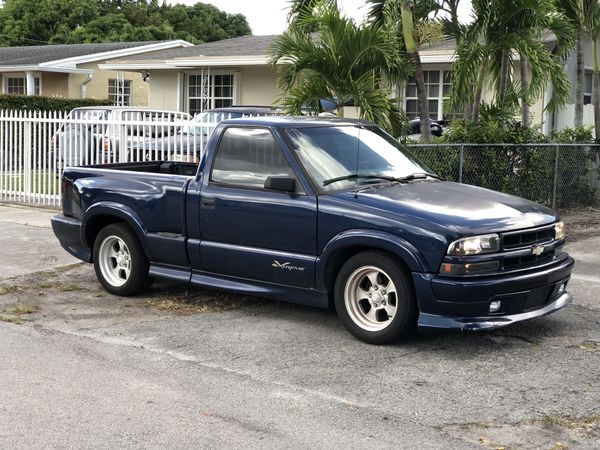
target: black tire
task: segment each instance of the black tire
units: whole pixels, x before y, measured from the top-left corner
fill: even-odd
[[[338,316],[345,328],[357,338],[370,344],[386,344],[411,335],[416,328],[418,309],[414,288],[408,273],[393,256],[381,251],[364,251],[350,258],[342,267],[337,276],[334,289],[334,301]],[[371,297],[360,299],[364,293],[368,293]],[[387,311],[393,311],[392,319]],[[375,277],[375,285],[371,280]]]
[[[98,280],[109,293],[121,296],[132,296],[143,292],[149,288],[153,281],[149,274],[149,263],[136,235],[128,225],[123,223],[109,225],[102,229],[95,239],[93,252],[94,258],[94,267]],[[124,244],[122,253],[118,251],[120,243]],[[118,254],[119,258],[111,256],[111,251]]]

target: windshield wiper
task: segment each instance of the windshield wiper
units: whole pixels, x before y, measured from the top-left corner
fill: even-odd
[[[323,187],[333,183],[340,181],[350,180],[362,178],[367,179],[380,179],[388,181],[397,181],[396,177],[383,175],[373,174],[360,174],[355,173],[342,176],[329,179],[323,181]]]
[[[423,172],[418,172],[416,173],[410,174],[405,176],[399,177],[394,178],[394,180],[400,182],[416,180],[429,178],[433,178],[439,180],[444,180],[443,178],[435,174]]]

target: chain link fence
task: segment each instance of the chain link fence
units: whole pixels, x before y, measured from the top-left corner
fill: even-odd
[[[523,197],[552,207],[565,209],[600,206],[600,145],[580,144],[413,144],[408,146],[411,152],[433,171],[446,179],[487,188]]]

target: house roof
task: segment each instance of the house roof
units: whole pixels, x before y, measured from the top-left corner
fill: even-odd
[[[107,70],[128,70],[181,69],[201,67],[264,65],[269,61],[269,48],[279,35],[268,35],[264,36],[245,36],[218,41],[185,48],[172,48],[146,55],[133,55],[122,58],[116,58],[99,66]],[[424,45],[420,50],[421,62],[428,64],[449,64],[454,62],[456,43],[454,38],[447,37],[431,45]],[[543,39],[548,48],[553,48],[556,40],[551,33],[545,33]]]
[[[148,55],[136,55],[113,60],[100,66],[102,69],[123,70],[176,69],[200,67],[234,66],[255,65],[265,65],[269,59],[269,48],[279,35],[267,35],[265,36],[245,36],[207,43],[191,47],[165,50]],[[422,58],[425,58],[425,62],[451,62],[454,51],[455,43],[453,39],[446,39],[432,46],[422,49]]]
[[[249,35],[240,37],[227,39],[198,45],[192,47],[171,49],[158,52],[143,57],[137,56],[129,57],[121,61],[148,60],[166,60],[182,58],[208,56],[246,56],[267,55],[270,46],[278,35],[258,36],[253,36]]]
[[[163,41],[127,42],[83,44],[65,44],[34,46],[8,47],[0,47],[0,71],[32,70],[49,71],[62,71],[79,73],[82,69],[77,69],[77,64],[139,54],[167,49],[189,47],[193,44],[181,40]]]
[[[260,65],[265,64],[269,58],[269,48],[278,35],[268,35],[254,36],[250,35],[202,44],[192,47],[166,50],[148,55],[131,56],[126,58],[118,59],[102,65],[102,69],[131,70],[182,68],[204,66],[245,65]]]

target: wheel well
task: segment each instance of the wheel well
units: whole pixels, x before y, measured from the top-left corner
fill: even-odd
[[[368,246],[353,246],[344,248],[343,248],[335,252],[329,259],[325,273],[325,284],[330,296],[330,304],[333,304],[333,294],[336,277],[344,263],[353,256],[364,251],[370,250],[385,253],[394,258],[403,269],[408,273],[410,273],[408,266],[402,258],[396,254],[380,248]]]
[[[85,239],[87,244],[89,248],[93,250],[95,240],[100,231],[107,226],[116,223],[126,223],[123,219],[115,216],[107,215],[97,216],[90,219],[86,225],[85,235]]]

